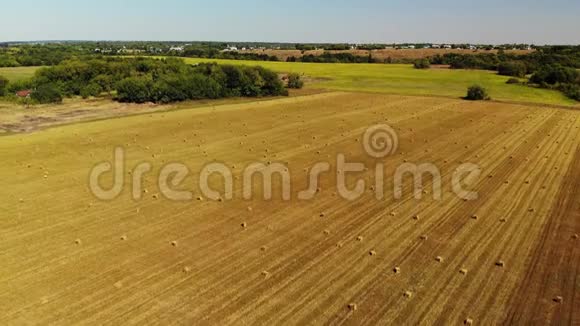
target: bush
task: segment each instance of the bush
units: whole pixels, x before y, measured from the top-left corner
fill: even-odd
[[[511,61],[506,61],[508,62],[503,62],[498,65],[498,74],[506,76],[511,76],[523,78],[526,75],[527,69],[525,64],[521,62]]]
[[[0,96],[4,96],[6,95],[6,91],[8,87],[9,81],[8,79],[2,76],[0,76]]]
[[[474,55],[470,54],[466,54],[446,53],[442,57],[438,58],[434,58],[434,62],[441,64],[449,64],[452,69],[474,69],[497,70],[499,62],[498,56],[494,54],[478,54]]]
[[[8,85],[7,90],[10,93],[15,93],[22,90],[28,90],[34,88],[34,85],[32,81],[28,80],[20,80],[22,81],[18,81],[12,82]]]
[[[292,73],[288,75],[288,88],[295,89],[299,89],[303,88],[304,84],[304,83],[301,79],[300,75],[296,73]]]
[[[580,85],[576,84],[563,84],[560,88],[561,91],[568,97],[577,101],[580,101]]]
[[[515,78],[511,78],[507,80],[506,83],[507,84],[518,84],[520,83],[519,79]]]
[[[261,96],[277,96],[284,95],[284,96],[288,95],[288,91],[285,88],[277,73],[259,66],[251,68],[257,70],[263,81],[263,85],[261,88]]]
[[[57,103],[61,103],[63,99],[61,94],[58,89],[54,86],[50,84],[46,84],[38,86],[32,93],[31,98],[36,102],[42,104]]]
[[[150,89],[152,88],[149,81],[142,77],[131,77],[121,80],[117,85],[117,99],[121,102],[144,103],[151,100],[151,96]]]
[[[577,70],[573,68],[564,67],[559,65],[548,65],[540,68],[537,72],[533,74],[530,80],[533,83],[541,85],[570,84],[576,83],[579,77],[579,74]]]
[[[488,94],[486,89],[481,86],[477,85],[472,85],[474,86],[469,87],[467,93],[466,99],[471,100],[489,100],[490,98]]]
[[[84,87],[81,88],[80,94],[84,100],[90,97],[94,97],[99,96],[102,91],[102,87],[98,84],[93,82]]]
[[[430,61],[427,59],[422,59],[415,61],[414,66],[415,69],[429,69],[430,67]]]
[[[113,90],[115,85],[113,77],[109,75],[97,75],[93,80],[93,82],[97,84],[101,89],[101,90],[106,92],[109,93]]]

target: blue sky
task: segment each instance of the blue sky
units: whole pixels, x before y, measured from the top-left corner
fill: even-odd
[[[580,0],[574,0],[503,0],[472,1],[468,0],[393,0],[389,1],[367,0],[350,1],[342,0],[293,0],[289,1],[267,0],[209,0],[205,1],[167,0],[102,0],[89,2],[80,0],[27,0],[12,1],[0,0],[0,41],[29,40],[185,40],[314,42],[348,42],[359,43],[382,42],[442,42],[504,43],[519,42],[541,44],[580,44]]]

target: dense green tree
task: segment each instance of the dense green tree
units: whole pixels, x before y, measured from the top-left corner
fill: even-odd
[[[0,76],[0,96],[5,96],[6,94],[9,82],[10,81],[6,78],[2,76]]]
[[[580,101],[580,85],[576,84],[564,84],[560,86],[560,90],[568,97],[577,101]]]
[[[39,86],[32,92],[31,97],[35,102],[42,104],[61,103],[63,99],[61,94],[57,88],[53,85],[49,84],[45,84]]]
[[[114,76],[102,74],[97,76],[93,79],[93,82],[100,86],[101,89],[106,92],[110,94],[111,92],[114,88],[115,85]]]
[[[525,77],[527,70],[526,66],[524,63],[516,61],[508,61],[504,62],[501,62],[498,66],[498,74],[506,76],[520,77],[521,78]]]
[[[17,80],[19,81],[14,81],[9,83],[7,89],[8,93],[15,93],[22,90],[29,90],[33,88],[34,88],[34,82],[31,80]]]
[[[490,98],[488,94],[486,89],[481,86],[477,85],[472,85],[474,86],[469,87],[467,93],[466,99],[471,100],[489,100]]]
[[[429,69],[430,67],[430,63],[429,59],[422,59],[415,61],[414,66],[415,69]]]
[[[92,82],[87,85],[83,87],[81,87],[80,94],[84,99],[91,97],[95,97],[99,95],[103,90],[100,85],[95,82]]]
[[[150,81],[142,77],[130,77],[124,79],[117,84],[117,99],[122,102],[144,103],[152,99],[151,92],[152,86]]]
[[[305,83],[301,80],[301,76],[299,74],[295,73],[292,73],[288,75],[288,88],[295,89],[299,89],[303,88],[304,84]]]
[[[578,83],[579,76],[579,72],[574,68],[564,67],[560,65],[545,65],[540,68],[534,73],[530,79],[531,82],[537,84],[541,85],[570,84]]]
[[[72,96],[79,95],[85,98],[99,95],[102,91],[110,92],[117,91],[117,100],[125,102],[133,102],[137,103],[150,102],[166,103],[196,99],[217,98],[232,96],[274,96],[288,94],[283,84],[276,73],[261,67],[255,67],[209,64],[187,65],[181,59],[173,58],[159,60],[148,58],[108,58],[92,59],[83,58],[65,61],[56,66],[39,69],[31,83],[31,88],[41,85],[50,84],[65,96]]]

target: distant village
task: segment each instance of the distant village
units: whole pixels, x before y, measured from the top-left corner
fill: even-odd
[[[533,50],[537,46],[530,44],[496,45],[462,44],[392,44],[388,45],[370,44],[318,44],[294,45],[290,44],[276,45],[253,45],[225,44],[220,47],[212,44],[206,47],[223,52],[265,51],[268,50],[370,50],[393,49],[444,49],[467,50],[475,51],[482,50]],[[160,54],[177,54],[185,51],[190,48],[203,48],[204,45],[189,43],[158,46],[142,46],[128,45],[104,47],[96,47],[93,52],[104,54],[137,54],[141,53]]]

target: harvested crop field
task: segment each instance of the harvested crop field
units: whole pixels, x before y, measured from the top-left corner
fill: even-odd
[[[0,324],[133,324],[174,322],[184,324],[380,324],[580,324],[580,239],[580,111],[490,102],[469,102],[455,99],[333,92],[250,103],[226,104],[61,126],[28,134],[0,136],[1,189],[0,230]],[[242,168],[255,161],[287,164],[291,177],[291,201],[281,200],[281,181],[275,177],[273,200],[262,200],[263,190],[255,183],[253,200],[241,199]],[[114,149],[120,145],[125,151],[124,189],[119,198],[100,202],[88,188],[90,169],[100,162],[113,160]],[[432,199],[432,178],[425,178],[422,200],[413,198],[412,178],[404,178],[402,198],[394,199],[393,172],[404,163],[433,163],[442,174],[442,199]],[[235,179],[233,200],[211,200],[202,195],[198,182],[203,165],[219,161],[231,167]],[[177,162],[188,166],[190,174],[176,189],[194,191],[192,200],[173,202],[160,193],[156,180],[162,165]],[[379,160],[366,154],[362,141],[366,128],[387,123],[400,137],[397,152]],[[351,189],[359,178],[367,181],[363,196],[350,202],[337,195],[337,154],[345,154],[347,162],[360,162],[369,168],[346,178]],[[466,202],[452,192],[451,175],[464,162],[479,165],[482,174],[468,185],[480,198]],[[330,162],[331,170],[321,176],[314,199],[298,200],[298,194],[307,188],[308,170],[319,162]],[[152,164],[153,170],[145,175],[141,200],[131,198],[133,176],[129,169],[144,161]],[[385,164],[384,199],[375,199],[378,186],[371,182],[377,163]],[[210,178],[210,184],[218,190],[225,188],[220,178]],[[101,183],[111,184],[110,174]]]

